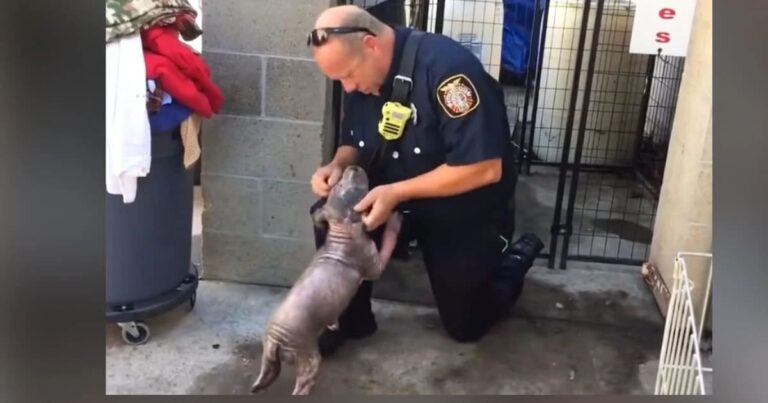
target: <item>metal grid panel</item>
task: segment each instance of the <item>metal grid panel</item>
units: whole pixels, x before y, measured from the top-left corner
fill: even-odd
[[[550,243],[549,266],[553,268],[558,246],[558,237],[562,236],[560,268],[565,268],[568,260],[639,264],[647,258],[652,236],[658,192],[642,174],[640,166],[663,167],[679,84],[681,63],[659,58],[665,68],[656,69],[658,62],[654,56],[629,53],[634,13],[634,3],[624,0],[571,1],[553,0],[547,6],[545,39],[542,47],[539,70],[530,119],[531,129],[527,134],[528,173],[531,165],[554,165],[560,170]],[[650,144],[656,144],[655,159],[644,158],[640,151]]]
[[[582,155],[582,164],[605,166],[631,166],[634,146],[634,136],[644,88],[647,56],[629,54],[628,49],[634,13],[632,4],[624,0],[606,0],[603,9],[590,101],[587,107],[589,112]],[[583,52],[579,52],[579,37],[585,1],[555,0],[549,2],[545,40],[533,122],[534,131],[529,133],[528,141],[533,163],[560,163],[565,145],[568,116],[570,111],[576,60],[580,53],[584,56],[590,52],[595,23],[596,8],[592,5],[588,18]],[[573,113],[573,127],[579,127],[586,87],[587,62],[582,62],[576,103]],[[571,136],[570,149],[575,146],[577,136]],[[570,153],[568,162],[573,163],[575,153]]]
[[[482,63],[486,70],[498,80],[501,60],[503,12],[503,4],[501,0],[445,0],[445,9],[442,33],[454,39],[472,51]]]
[[[620,146],[624,157],[629,161],[634,160],[635,170],[609,174],[582,172],[574,207],[573,238],[575,242],[569,245],[568,255],[578,258],[600,257],[602,261],[606,259],[636,263],[646,260],[649,252],[657,205],[672,125],[682,74],[684,59],[659,56],[650,60],[652,68],[649,72],[652,76],[646,100],[647,106],[645,116],[641,113],[643,104],[632,102],[633,110],[628,113],[623,132],[619,132]],[[618,79],[635,80],[641,76],[634,69],[631,74],[616,75]],[[608,116],[611,121],[617,118],[614,109]],[[585,143],[585,152],[597,149]],[[606,154],[618,149],[603,149]],[[632,151],[632,142],[640,146]],[[581,162],[589,164],[589,159]],[[638,133],[638,120],[641,129]]]
[[[424,31],[441,33],[454,39],[466,47],[478,57],[487,71],[497,79],[500,71],[503,19],[503,4],[501,0],[353,0],[342,3],[359,5],[364,8],[374,10],[384,4],[388,7],[402,7],[404,11],[404,24]]]
[[[592,75],[587,111],[583,114],[587,119],[582,136],[581,149],[573,153],[573,161],[582,166],[597,166],[610,168],[599,172],[577,169],[577,182],[570,185],[577,188],[571,190],[567,215],[572,234],[566,239],[566,257],[573,259],[639,263],[645,259],[649,251],[656,208],[656,202],[652,194],[645,189],[630,169],[633,165],[639,123],[643,120],[642,114],[649,56],[630,54],[629,49],[634,12],[634,8],[619,0],[604,0],[601,13],[593,71],[583,71],[585,75]],[[575,125],[580,124],[582,102],[576,109]],[[585,47],[586,54],[592,51],[591,45]],[[588,37],[594,34],[595,22]],[[585,80],[583,91],[587,91]]]
[[[656,212],[657,202],[653,195],[638,180],[633,172],[627,170],[623,173],[605,172],[583,172],[579,173],[579,181],[574,201],[572,226],[573,230],[566,255],[572,260],[588,260],[634,264],[639,264],[646,260],[649,252]]]
[[[655,388],[655,395],[707,395],[705,376],[712,374],[712,368],[704,366],[700,348],[701,337],[712,284],[712,254],[681,252],[676,256],[674,280],[667,312]],[[697,315],[694,309],[693,291],[696,285],[690,280],[687,261],[702,258],[708,263],[707,284],[697,284],[703,293],[703,300],[701,304],[701,313]]]
[[[648,107],[643,134],[637,152],[637,169],[643,177],[657,194],[660,190],[672,126],[685,61],[684,57],[656,56],[653,68],[653,80],[649,94]]]

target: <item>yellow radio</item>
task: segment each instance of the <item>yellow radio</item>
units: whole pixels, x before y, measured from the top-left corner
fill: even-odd
[[[397,102],[386,102],[382,108],[382,117],[379,122],[378,127],[379,133],[387,140],[395,140],[401,137],[412,112],[411,108],[404,106]]]

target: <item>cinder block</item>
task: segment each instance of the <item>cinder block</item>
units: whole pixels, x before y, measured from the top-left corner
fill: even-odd
[[[312,174],[321,163],[321,124],[272,121],[255,118],[244,118],[228,116],[218,116],[204,122],[202,142],[203,172],[221,174],[253,177],[289,179],[309,182]]]
[[[426,269],[420,252],[416,251],[409,260],[392,260],[378,281],[375,282],[373,288],[373,297],[387,300],[424,305],[434,306],[435,303]]]
[[[322,121],[325,107],[325,79],[314,62],[308,61],[285,59],[267,58],[265,115],[269,116],[302,120]]]
[[[212,52],[204,52],[204,58],[210,66],[212,79],[222,90],[224,97],[221,113],[243,115],[261,115],[262,109],[262,58],[258,56],[243,55]]]
[[[257,235],[261,232],[260,214],[262,210],[262,200],[259,179],[238,178],[215,175],[202,175],[202,184],[204,204],[203,218],[203,227],[207,230],[213,230],[226,231],[244,234]]]
[[[310,183],[306,182],[301,183],[276,181],[263,181],[264,194],[263,200],[264,206],[263,212],[264,234],[297,238],[314,242],[313,225],[309,213],[310,205],[316,201],[316,197],[312,195]]]
[[[291,286],[310,262],[315,249],[313,242],[284,239],[265,238],[215,232],[204,231],[203,251],[203,278],[212,280],[231,281],[278,286]]]
[[[277,286],[290,287],[306,268],[311,261],[315,250],[313,241],[254,237],[205,230],[203,234],[203,270],[202,277],[209,280],[230,281]],[[388,300],[426,305],[434,305],[434,300],[421,256],[418,252],[408,261],[393,260],[378,281],[374,282],[373,297]]]
[[[306,45],[306,34],[311,30],[318,15],[332,3],[328,0],[309,0],[295,1],[273,0],[204,0],[203,6],[204,14],[204,26],[203,45],[204,49],[217,49],[249,53],[272,54],[311,58],[311,52]]]

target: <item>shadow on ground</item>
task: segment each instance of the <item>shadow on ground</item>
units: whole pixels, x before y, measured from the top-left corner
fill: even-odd
[[[460,344],[446,338],[433,308],[375,300],[374,306],[380,330],[368,339],[347,342],[336,355],[323,361],[316,391],[319,395],[346,394],[649,394],[652,389],[661,334],[656,327],[631,328],[568,320],[531,318],[515,314],[501,322],[481,342]],[[267,317],[283,295],[283,290],[264,287],[203,281],[201,285],[197,307],[187,314],[181,310],[149,321],[154,335],[147,345],[129,347],[121,342],[115,328],[107,328],[107,394],[247,394],[259,370],[261,348],[260,339]],[[289,395],[293,387],[294,367],[286,364],[277,382],[262,394],[266,396]],[[571,309],[590,309],[590,305],[573,305]],[[533,286],[525,292],[538,290]]]

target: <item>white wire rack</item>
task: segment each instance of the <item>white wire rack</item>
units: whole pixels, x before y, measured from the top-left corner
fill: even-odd
[[[712,284],[712,254],[681,252],[676,255],[675,266],[674,283],[671,294],[666,320],[655,389],[655,395],[683,395],[708,394],[705,387],[704,372],[712,372],[712,368],[704,367],[702,363],[700,344],[704,321]],[[692,292],[695,285],[689,278],[685,257],[693,256],[709,259],[709,268],[701,313],[697,318],[693,307]]]

